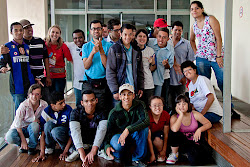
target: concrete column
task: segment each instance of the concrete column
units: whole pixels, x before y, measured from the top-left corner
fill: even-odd
[[[8,32],[8,21],[7,17],[8,19],[7,12],[7,1],[5,0],[0,0],[0,9],[1,13],[0,22],[1,23],[0,26],[0,45],[1,45],[9,41]]]

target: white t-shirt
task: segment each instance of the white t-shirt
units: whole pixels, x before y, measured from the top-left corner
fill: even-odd
[[[214,100],[211,106],[208,110],[207,112],[211,112],[216,114],[220,116],[223,116],[223,111],[215,94],[214,90],[210,81],[208,78],[199,75],[197,79],[195,84],[191,83],[193,82],[191,81],[188,87],[189,89],[189,95],[190,101],[194,106],[197,111],[200,112],[202,111],[208,99],[206,96],[211,93],[214,95]]]
[[[82,48],[80,48],[73,42],[65,42],[65,43],[68,47],[72,56],[73,60],[73,64],[74,68],[73,73],[74,71],[74,76],[73,87],[77,89],[82,90],[82,83],[79,82],[79,80],[83,80],[83,78],[85,70],[82,59],[82,55],[80,55],[80,53],[82,50]]]
[[[140,52],[142,52],[143,69],[144,71],[144,89],[153,89],[154,87],[154,83],[152,73],[149,66],[150,66],[150,63],[148,62],[148,58],[152,57],[154,54],[154,50],[150,47],[146,46],[146,48]]]

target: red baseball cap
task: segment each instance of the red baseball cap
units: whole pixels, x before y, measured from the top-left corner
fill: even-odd
[[[161,27],[159,28],[164,27],[168,27],[167,21],[166,20],[162,18],[157,18],[159,19],[155,20],[154,25],[154,27]]]

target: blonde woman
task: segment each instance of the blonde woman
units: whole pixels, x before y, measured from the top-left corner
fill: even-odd
[[[52,81],[52,85],[50,88],[50,92],[54,91],[58,91],[64,93],[64,89],[66,84],[66,76],[65,63],[64,58],[67,58],[68,61],[72,62],[72,57],[68,48],[66,44],[63,43],[63,40],[61,36],[61,29],[58,25],[54,25],[49,28],[45,41],[45,45],[46,44],[49,56],[49,62],[50,74],[49,74]]]

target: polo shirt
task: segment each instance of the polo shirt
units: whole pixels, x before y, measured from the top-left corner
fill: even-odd
[[[101,57],[100,52],[96,52],[98,53],[94,54],[92,61],[92,63],[89,69],[85,69],[85,73],[82,80],[87,81],[86,73],[91,79],[101,79],[106,77],[106,70],[103,65],[101,61]],[[83,45],[82,50],[82,59],[87,58],[88,58],[93,49],[94,45],[95,47],[94,43],[93,38],[91,41]],[[109,49],[112,45],[111,43],[107,42],[103,39],[102,40],[102,46],[105,54],[107,57]]]
[[[149,129],[150,129],[152,133],[159,131],[163,131],[164,127],[165,126],[169,126],[170,120],[170,116],[168,112],[164,110],[163,111],[157,124],[156,122],[155,122],[153,118],[152,111],[149,111],[148,113],[150,121]]]

